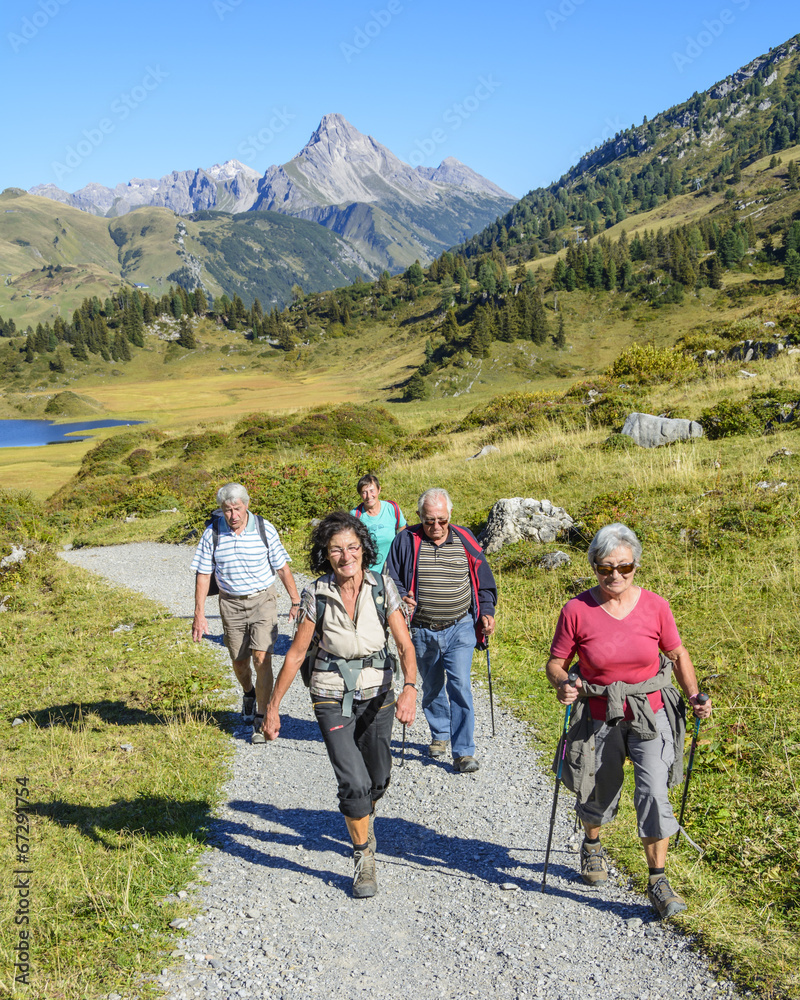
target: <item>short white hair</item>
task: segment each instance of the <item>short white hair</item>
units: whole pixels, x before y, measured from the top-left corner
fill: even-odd
[[[433,488],[427,489],[419,498],[417,506],[417,510],[420,517],[423,517],[424,508],[428,503],[432,504],[442,500],[446,503],[449,517],[452,513],[453,504],[448,493],[444,488]]]
[[[228,483],[220,488],[217,492],[216,497],[218,506],[221,507],[227,503],[236,503],[241,502],[248,506],[250,498],[247,490],[242,484],[236,483]]]
[[[613,523],[600,528],[591,541],[587,554],[589,563],[593,568],[596,563],[608,557],[616,548],[623,546],[630,549],[636,568],[640,565],[642,550],[642,544],[632,530],[622,523]]]

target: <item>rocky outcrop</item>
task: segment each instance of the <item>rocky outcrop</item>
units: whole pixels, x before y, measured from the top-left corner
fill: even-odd
[[[642,447],[649,448],[702,436],[703,432],[701,424],[696,421],[663,417],[640,413],[631,413],[627,417],[621,433],[630,437],[634,442]]]
[[[736,360],[746,362],[757,360],[773,359],[783,352],[785,348],[783,343],[776,341],[765,341],[745,340],[740,344],[736,345],[725,352],[725,357],[730,360]]]
[[[548,500],[517,497],[498,500],[491,509],[485,530],[481,533],[480,540],[485,552],[489,554],[497,551],[505,545],[528,539],[543,543],[554,542],[559,535],[566,534],[574,525],[573,519],[563,508],[555,506]]]

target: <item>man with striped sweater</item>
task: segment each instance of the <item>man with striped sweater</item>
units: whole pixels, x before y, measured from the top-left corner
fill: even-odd
[[[242,484],[230,483],[218,489],[217,500],[222,516],[212,520],[200,539],[191,568],[196,573],[195,606],[192,635],[197,642],[209,631],[204,609],[213,572],[219,589],[219,604],[225,642],[231,657],[234,672],[243,689],[242,717],[245,722],[252,723],[252,744],[266,743],[262,728],[264,713],[273,688],[272,651],[278,634],[275,581],[278,576],[291,599],[290,621],[297,617],[300,601],[295,582],[289,566],[290,559],[272,523],[249,511],[249,494]],[[255,673],[255,685],[251,674],[251,655]]]
[[[422,522],[396,535],[387,557],[386,570],[393,578],[403,599],[413,614],[410,629],[423,685],[422,707],[431,730],[430,756],[444,756],[450,743],[455,768],[460,774],[478,771],[479,764],[474,755],[474,714],[470,676],[474,648],[494,632],[497,591],[495,580],[478,542],[469,530],[451,523],[452,503],[446,490],[433,487],[420,496],[417,508]]]

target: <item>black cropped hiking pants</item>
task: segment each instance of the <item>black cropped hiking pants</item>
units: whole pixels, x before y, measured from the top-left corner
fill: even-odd
[[[365,701],[353,701],[352,716],[342,716],[342,701],[319,696],[312,696],[312,704],[338,784],[339,809],[346,817],[357,819],[368,816],[372,809],[372,803],[382,797],[390,783],[391,761],[390,743],[395,709],[395,692],[390,690]]]

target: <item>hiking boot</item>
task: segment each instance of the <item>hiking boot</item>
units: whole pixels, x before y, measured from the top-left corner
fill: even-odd
[[[589,844],[584,840],[581,846],[580,854],[581,862],[581,877],[588,886],[595,888],[608,881],[608,867],[605,852],[601,844]]]
[[[254,717],[256,704],[256,697],[254,691],[252,695],[244,694],[243,698],[241,711],[242,715],[242,721],[246,723],[254,721]]]
[[[673,891],[665,875],[651,876],[647,894],[649,899],[661,919],[667,919],[687,909],[687,903]]]
[[[354,877],[352,893],[354,898],[367,898],[375,895],[377,891],[377,884],[375,866],[375,859],[373,851],[368,847],[363,850],[354,850],[353,854],[354,862]]]
[[[251,740],[251,744],[257,745],[258,744],[266,744],[266,738],[262,731],[262,727],[264,716],[255,714],[253,721],[253,726]]]
[[[463,756],[454,758],[454,767],[458,773],[472,773],[477,771],[480,766],[479,761],[472,756]]]
[[[433,739],[430,744],[428,750],[429,756],[436,758],[443,756],[447,753],[448,745],[448,741]]]
[[[367,847],[375,855],[377,845],[374,830],[374,826],[376,811],[376,803],[373,803],[372,810],[369,816]]]

